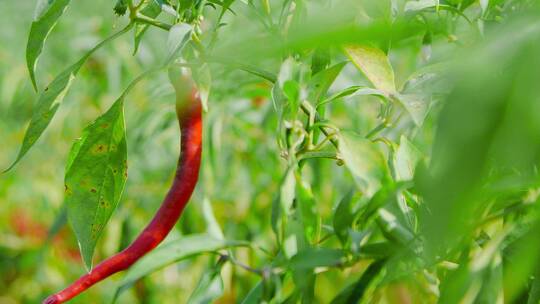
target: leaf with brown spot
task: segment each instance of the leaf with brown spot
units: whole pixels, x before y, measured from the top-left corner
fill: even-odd
[[[85,129],[81,138],[74,143],[68,159],[65,181],[66,185],[75,185],[71,190],[71,195],[65,195],[66,204],[68,209],[68,218],[78,240],[82,256],[86,266],[91,270],[93,252],[96,244],[120,199],[127,177],[116,173],[126,171],[127,155],[123,108],[123,99],[121,98],[105,113]],[[113,145],[116,149],[107,149]],[[108,128],[102,128],[105,124]]]

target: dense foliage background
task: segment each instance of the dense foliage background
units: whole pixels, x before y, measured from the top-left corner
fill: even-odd
[[[0,175],[0,303],[35,303],[78,278],[92,265],[126,247],[150,219],[168,188],[176,166],[179,144],[173,90],[167,77],[166,64],[180,64],[191,68],[206,102],[203,169],[199,186],[180,221],[165,243],[125,273],[118,274],[75,298],[72,303],[161,303],[521,303],[536,303],[540,300],[539,253],[540,217],[538,213],[540,144],[540,14],[537,1],[517,0],[338,0],[216,0],[142,1],[138,15],[116,16],[121,4],[104,1],[40,1],[0,1],[0,169],[7,169],[26,147],[34,146],[10,171]],[[72,228],[93,224],[73,221],[75,212],[86,212],[69,206],[80,202],[64,200],[64,177],[71,166],[84,176],[77,162],[71,165],[70,148],[86,127],[108,110],[129,86],[124,100],[129,176],[115,212],[98,220],[103,229],[96,244],[79,244]],[[49,35],[31,32],[31,25],[43,21],[59,2],[69,6]],[[136,25],[86,58],[79,71],[72,66],[102,40],[124,29],[131,21]],[[24,55],[29,39],[45,43],[35,70],[37,93],[28,74],[40,52],[34,43]],[[65,70],[74,78],[68,90],[48,85]],[[27,125],[30,120],[51,122],[42,135]],[[38,112],[52,94],[48,107],[59,105],[57,112]],[[189,39],[179,52],[173,52],[184,38]],[[131,88],[132,81],[142,73],[143,77]]]

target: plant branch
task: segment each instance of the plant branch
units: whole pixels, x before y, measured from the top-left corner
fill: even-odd
[[[137,13],[135,17],[133,19],[134,21],[142,23],[151,25],[165,30],[168,31],[172,28],[172,25],[153,19],[141,14]]]
[[[228,260],[229,261],[234,265],[238,266],[243,269],[249,272],[259,275],[263,276],[263,271],[259,270],[247,265],[240,262],[236,260],[231,256],[226,254],[220,254],[220,259]]]

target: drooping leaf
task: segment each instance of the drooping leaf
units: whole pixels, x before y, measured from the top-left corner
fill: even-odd
[[[73,146],[65,178],[65,197],[69,221],[76,235],[84,262],[88,269],[92,269],[92,258],[95,246],[118,203],[124,187],[127,176],[127,152],[123,108],[123,98],[114,103],[110,109],[85,129],[82,136]]]
[[[35,90],[37,91],[37,83],[35,77],[35,69],[38,58],[42,51],[45,42],[48,36],[56,24],[67,8],[71,1],[72,0],[40,0],[36,8],[36,12],[34,20],[31,25],[26,48],[26,60],[27,66],[30,76],[30,78]]]
[[[86,128],[81,138],[74,143],[67,160],[65,181],[66,187],[66,203],[68,210],[68,217],[78,239],[83,259],[87,268],[91,269],[93,250],[98,239],[116,206],[120,197],[127,175],[127,153],[123,112],[124,99],[134,86],[145,77],[162,69],[168,62],[161,66],[151,69],[141,74],[130,83],[119,98],[107,112]]]
[[[25,133],[22,144],[15,161],[4,172],[11,170],[26,154],[39,138],[52,120],[55,114],[70,86],[73,80],[82,66],[91,55],[102,46],[120,36],[131,29],[132,23],[125,27],[125,28],[102,41],[89,51],[78,61],[63,71],[39,94],[29,126]]]
[[[396,92],[396,88],[393,69],[387,56],[382,50],[368,46],[361,46],[349,46],[344,49],[346,53],[354,64],[368,79],[376,88],[385,92],[388,94],[393,94]]]

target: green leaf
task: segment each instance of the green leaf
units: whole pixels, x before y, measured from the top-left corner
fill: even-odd
[[[439,0],[411,0],[413,1],[408,1],[405,5],[404,11],[406,12],[410,11],[413,12],[420,11],[429,8],[435,7],[439,4]]]
[[[208,102],[212,81],[211,72],[210,68],[208,64],[205,63],[194,69],[192,69],[193,73],[193,78],[197,85],[197,89],[198,89],[204,111],[208,111]]]
[[[81,138],[75,142],[69,154],[66,169],[66,203],[68,210],[68,217],[77,236],[85,265],[91,269],[92,252],[98,238],[116,206],[120,197],[127,175],[127,162],[123,108],[123,103],[126,96],[137,83],[145,77],[160,70],[168,64],[168,61],[162,66],[151,69],[141,74],[130,83],[115,103],[107,112],[86,128]],[[86,205],[87,196],[95,197],[92,209]],[[97,195],[98,205],[94,203]],[[72,206],[68,203],[73,200]]]
[[[387,170],[386,163],[382,154],[373,142],[348,132],[340,132],[340,151],[347,167],[355,178],[358,186],[365,196],[369,198],[381,188],[383,180],[387,178]]]
[[[284,87],[285,82],[291,80],[295,80],[295,75],[299,73],[298,72],[299,68],[300,70],[299,63],[295,61],[292,57],[290,57],[283,61],[283,62],[280,67],[280,70],[277,79],[277,83],[281,89]]]
[[[116,292],[115,299],[125,290],[139,279],[170,264],[205,253],[209,253],[230,247],[243,246],[248,246],[247,242],[219,240],[212,237],[206,234],[197,234],[183,237],[177,240],[164,244],[148,254],[141,259],[129,269]]]
[[[331,56],[330,51],[329,49],[321,48],[317,48],[314,52],[312,56],[311,67],[312,75],[315,75],[321,71],[325,70],[330,64],[331,62]]]
[[[380,208],[378,211],[378,223],[381,228],[389,240],[395,241],[403,245],[410,243],[414,238],[414,234],[408,229],[406,227],[398,217],[391,212],[385,208]]]
[[[387,56],[382,50],[368,46],[359,46],[349,46],[344,49],[346,53],[354,64],[368,79],[375,87],[375,88],[383,91],[388,94],[396,94],[396,88],[393,69]]]
[[[341,98],[349,96],[375,96],[383,98],[387,98],[384,92],[379,90],[362,86],[352,86],[345,89],[335,94],[320,102],[317,106],[321,106]]]
[[[486,13],[487,10],[489,6],[489,0],[479,0],[481,8],[482,8],[482,12],[485,13]]]
[[[540,275],[538,271],[535,274],[534,279],[532,280],[530,289],[528,297],[527,304],[536,304],[540,303]]]
[[[118,99],[109,110],[85,129],[82,136],[73,146],[69,158],[68,170],[65,177],[65,197],[69,221],[76,235],[84,262],[88,269],[92,269],[92,258],[95,246],[118,203],[124,187],[127,176],[127,152],[123,108],[123,99]]]
[[[354,214],[352,209],[353,205],[353,197],[354,191],[351,190],[344,196],[338,205],[334,213],[333,222],[334,231],[337,236],[342,244],[344,246],[347,242],[349,233],[348,232],[351,227],[354,220]]]
[[[290,209],[293,203],[295,195],[295,177],[293,169],[289,168],[283,178],[280,186],[280,190],[278,196],[274,200],[272,205],[271,220],[272,228],[277,237],[279,242],[281,242],[283,237],[284,228],[288,214],[290,213]]]
[[[414,93],[417,94],[423,93],[424,94],[429,94],[436,93],[442,95],[448,94],[452,88],[452,83],[448,77],[449,71],[453,69],[453,64],[449,62],[439,62],[418,69],[411,74],[404,83],[402,87],[401,93],[406,94]]]
[[[227,10],[230,10],[230,6],[232,5],[235,0],[223,0],[221,3],[222,8],[219,16],[217,20],[217,24],[221,24],[220,23],[224,15]]]
[[[298,215],[302,225],[305,238],[309,241],[315,241],[319,235],[320,229],[320,222],[315,199],[311,188],[306,182],[302,180],[301,176],[297,173],[296,180],[296,206]]]
[[[126,1],[128,0],[117,0],[117,1],[113,9],[114,13],[118,16],[124,16],[128,8],[127,2]]]
[[[220,260],[217,264],[204,272],[197,285],[195,289],[190,296],[187,303],[190,304],[205,304],[212,303],[216,299],[223,295],[224,287],[223,280],[221,276],[221,270],[224,264],[224,260]]]
[[[408,181],[413,179],[416,165],[421,159],[423,154],[419,151],[403,134],[400,139],[400,144],[395,154],[393,159],[395,171],[395,181]]]
[[[419,13],[424,11],[431,10],[431,9],[438,13],[441,10],[445,10],[453,13],[460,16],[464,19],[470,24],[472,24],[471,20],[459,9],[451,5],[445,4],[440,4],[440,0],[421,0],[417,1],[409,1],[405,6],[405,12]]]
[[[159,16],[162,11],[163,0],[151,0],[146,6],[140,10],[140,14],[141,14],[150,18],[155,18]],[[134,35],[134,48],[133,55],[135,55],[139,48],[142,38],[146,32],[150,25],[138,23],[135,28]]]
[[[263,296],[263,292],[264,286],[263,281],[259,281],[249,292],[246,296],[241,303],[242,304],[257,304],[261,303],[261,300]]]
[[[26,48],[26,60],[27,66],[30,76],[30,78],[35,90],[37,91],[37,83],[35,77],[35,71],[37,60],[42,51],[45,41],[59,19],[64,13],[71,1],[72,0],[49,0],[47,1],[43,0],[38,2],[38,6],[36,8],[36,13],[34,21],[32,22]]]
[[[439,299],[441,303],[456,303],[463,302],[466,297],[477,300],[474,303],[497,303],[496,299],[503,296],[500,293],[503,288],[502,279],[502,261],[501,250],[505,239],[510,231],[514,228],[513,223],[499,230],[483,247],[479,246],[469,254],[468,260],[464,260],[460,263],[460,267],[447,275],[441,283],[440,289],[441,293]]]
[[[315,248],[309,248],[300,251],[290,259],[290,267],[296,269],[313,269],[319,267],[333,267],[342,265],[345,261],[346,257],[343,251],[337,249]]]
[[[296,81],[292,80],[287,80],[284,84],[282,90],[285,96],[289,102],[288,105],[288,109],[290,113],[292,113],[293,117],[295,117],[298,112],[300,103],[301,94],[301,90],[300,86]]]
[[[168,54],[166,62],[170,62],[174,60],[178,55],[178,53],[182,50],[185,45],[191,38],[192,26],[188,24],[184,23],[178,23],[173,26],[169,31],[168,40],[167,39]]]
[[[348,286],[344,289],[332,300],[331,304],[355,304],[359,302],[363,297],[368,289],[371,285],[376,283],[378,277],[382,275],[384,267],[386,260],[379,260],[374,262],[367,268],[358,281]]]
[[[39,138],[52,120],[58,108],[69,88],[73,80],[82,66],[91,55],[102,46],[120,36],[132,28],[132,23],[125,27],[125,28],[102,41],[84,55],[79,61],[67,68],[62,72],[45,88],[43,92],[39,94],[37,103],[36,103],[30,123],[23,139],[22,145],[16,159],[9,168],[7,168],[4,172],[11,170],[26,154]]]
[[[213,211],[212,206],[208,198],[204,198],[202,206],[203,216],[207,226],[207,234],[217,239],[224,239],[224,236],[219,224],[216,219]]]
[[[404,107],[410,115],[417,126],[422,126],[422,125],[429,110],[430,102],[430,97],[423,94],[400,94],[396,96],[396,97]]]
[[[326,95],[330,87],[335,81],[343,69],[347,62],[342,62],[316,73],[309,83],[309,100],[314,102],[314,104],[318,104]]]

